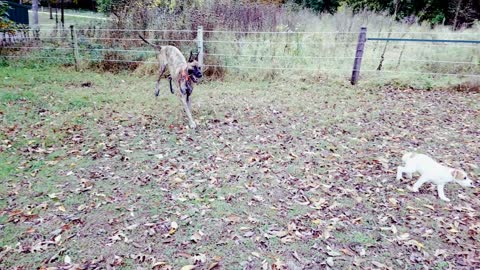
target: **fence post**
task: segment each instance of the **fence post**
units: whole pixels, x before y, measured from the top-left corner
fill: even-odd
[[[198,59],[199,64],[202,68],[203,64],[204,51],[203,42],[203,26],[198,26],[197,33],[197,41]]]
[[[78,48],[77,36],[74,27],[74,25],[70,25],[71,39],[71,43],[73,51],[73,55],[75,64],[75,68],[77,72],[79,69],[80,58]]]
[[[357,83],[359,77],[361,65],[362,57],[363,57],[364,47],[366,40],[366,36],[367,28],[365,27],[361,27],[357,45],[355,58],[353,67],[351,80],[351,84],[354,85]]]

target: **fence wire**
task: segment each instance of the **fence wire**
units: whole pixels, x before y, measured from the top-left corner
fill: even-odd
[[[225,65],[216,65],[208,64],[203,66],[206,68],[213,68],[211,67],[220,68],[238,69],[257,70],[286,70],[301,71],[324,72],[338,71],[347,73],[353,71],[350,69],[328,68],[311,68],[289,67],[278,67],[256,66],[247,66]],[[428,72],[414,71],[398,71],[386,70],[366,69],[362,69],[361,72],[374,73],[385,75],[385,74],[389,74],[392,76],[398,74],[416,74],[420,75],[443,76],[470,77],[480,78],[480,74],[467,74],[445,73]],[[89,58],[80,59],[85,61],[100,62],[132,63],[153,64],[159,64],[155,61],[129,60],[117,59]],[[67,60],[74,61],[73,57],[59,57],[37,56],[33,56],[18,55],[14,56],[1,56],[7,58],[13,58],[36,59],[44,59]]]
[[[312,53],[330,45],[334,47],[339,46],[340,50],[344,55],[351,52],[352,56],[338,55],[321,56],[317,55],[299,55],[231,53],[219,53],[217,49],[211,50],[214,52],[203,54],[207,60],[204,68],[216,68],[248,70],[280,70],[351,73],[351,69],[334,67],[331,61],[343,64],[355,60],[354,49],[348,46],[356,46],[358,32],[288,32],[263,31],[255,32],[249,31],[203,30],[204,33],[216,33],[223,34],[216,37],[226,39],[212,39],[202,40],[207,47],[217,44],[227,44],[230,48],[235,45],[241,48],[245,45],[265,45],[266,51],[272,45],[289,46],[307,46]],[[381,61],[385,63],[398,62],[397,69],[400,62],[450,65],[454,66],[463,65],[473,67],[479,66],[480,45],[465,45],[440,43],[426,44],[410,44],[379,40],[367,40],[368,46],[374,46],[373,53],[377,50],[381,51],[383,47],[394,48],[394,51],[388,51],[381,56],[370,55],[361,59],[372,67],[374,65],[373,61]],[[143,48],[125,48],[105,47],[114,44],[118,47],[127,46],[123,44],[117,44],[113,42],[130,42],[143,41],[139,38],[94,36],[97,32],[122,32],[126,34],[138,32],[161,33],[187,34],[191,35],[197,33],[197,30],[182,30],[160,29],[156,30],[128,29],[87,28],[74,30],[80,45],[76,50],[82,52],[81,61],[151,64],[158,64],[158,62],[139,59],[108,59],[96,57],[101,53],[113,52],[125,54],[157,54],[153,49],[147,50]],[[41,51],[59,51],[73,54],[73,47],[64,47],[72,42],[68,28],[51,28],[51,33],[44,33],[51,36],[38,36],[36,41],[34,36],[25,37],[25,41],[33,41],[30,46],[4,46],[0,48],[7,49]],[[462,60],[407,58],[402,58],[405,49],[430,48],[447,48],[453,49],[471,49],[479,51],[478,57],[471,57],[471,61]],[[470,74],[471,68],[463,72],[467,74],[460,74],[448,72],[437,72],[394,70],[380,70],[367,68],[360,71],[364,73],[375,73],[385,75],[410,74],[441,76],[480,77],[480,74]],[[74,57],[56,56],[21,55],[0,55],[6,59],[49,59],[75,61]],[[479,35],[474,33],[440,33],[418,32],[391,32],[387,34],[414,35],[428,35],[435,36],[447,34],[458,34],[456,38],[464,37],[461,35]],[[147,38],[150,43],[168,43],[173,42],[185,44],[197,43],[197,39],[177,39]],[[276,34],[281,35],[310,35],[327,36],[331,38],[313,38],[308,36],[296,41],[274,40]],[[227,34],[267,35],[268,38],[260,41],[253,36],[254,40],[228,39]],[[262,65],[250,65],[249,61],[255,64],[257,59],[264,61],[279,59],[284,60],[286,66]],[[310,60],[315,61],[322,60],[322,62],[313,64],[316,67],[294,66],[302,64],[301,60],[306,61]],[[328,67],[319,67],[321,63],[331,65]],[[20,31],[36,31],[34,28]],[[57,43],[64,46],[50,46]],[[380,33],[374,33],[379,36],[387,33]],[[397,59],[393,58],[391,54],[396,54]],[[398,48],[402,48],[401,52],[397,53]],[[209,63],[209,59],[216,60]],[[41,31],[48,30],[42,27]],[[298,61],[290,64],[293,60]],[[64,36],[53,36],[60,34]],[[352,51],[341,51],[345,49]]]

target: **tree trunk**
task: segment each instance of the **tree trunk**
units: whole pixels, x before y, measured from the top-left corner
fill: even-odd
[[[64,26],[64,0],[61,0],[61,22],[63,28]]]
[[[461,5],[462,0],[456,0],[458,1],[457,4],[455,11],[454,21],[453,24],[453,30],[455,31],[457,29],[457,25],[458,15],[460,11]]]
[[[51,1],[52,0],[48,0],[48,6],[50,15],[50,19],[53,20],[53,15]]]
[[[393,23],[396,19],[399,6],[401,0],[394,0],[395,10],[394,8],[394,13],[389,25],[388,30],[389,31],[387,37],[387,38],[391,38],[392,28]],[[385,53],[386,53],[389,42],[390,41],[386,41],[384,48],[382,52],[380,61],[378,66],[377,69],[378,70],[380,71],[382,68],[385,57]]]
[[[38,26],[38,10],[39,6],[38,4],[38,0],[32,0],[32,6],[33,18],[33,22],[35,26]]]
[[[34,24],[33,28],[34,30],[34,34],[35,38],[38,38],[38,33],[39,21],[38,16],[39,0],[32,0],[32,4],[33,20],[33,24]]]

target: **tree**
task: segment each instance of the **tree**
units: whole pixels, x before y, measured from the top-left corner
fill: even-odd
[[[480,19],[480,1],[476,0],[455,0],[451,1],[439,0],[402,0],[399,5],[396,18],[398,19],[402,19],[406,17],[415,16],[421,21],[427,21],[432,24],[438,24],[446,22],[453,25],[453,29],[457,29],[460,24],[469,24],[476,20]],[[387,11],[393,15],[395,11],[394,0],[343,0],[344,3],[351,7],[355,11],[366,9],[379,12]]]
[[[39,21],[38,20],[38,14],[39,0],[32,0],[32,5],[33,19],[33,23],[35,28],[39,27],[38,26]]]
[[[303,7],[311,9],[317,12],[322,12],[335,13],[340,5],[340,1],[336,0],[294,0],[294,2],[302,6]]]
[[[470,0],[455,0],[450,2],[450,13],[453,17],[452,26],[453,30],[457,29],[463,24],[467,24],[472,23],[476,18],[477,20],[480,13],[480,8],[475,8],[474,2]]]
[[[53,1],[49,0],[48,1],[49,14],[49,18],[52,20],[53,20],[52,7],[51,2]]]
[[[61,16],[61,24],[63,28],[64,26],[64,0],[60,0]]]

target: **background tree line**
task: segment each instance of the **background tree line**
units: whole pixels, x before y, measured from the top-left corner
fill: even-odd
[[[307,8],[319,13],[327,12],[333,14],[341,7],[351,7],[354,11],[369,10],[379,12],[386,12],[394,16],[398,20],[402,20],[408,23],[423,22],[427,22],[433,25],[441,24],[452,25],[454,29],[471,26],[475,21],[480,19],[480,0],[453,0],[449,1],[443,0],[222,0],[222,5],[229,1],[233,4],[238,4],[238,2],[245,2],[275,5],[295,4],[302,8]],[[113,13],[124,12],[124,9],[133,6],[151,6],[162,7],[181,10],[185,7],[191,5],[200,5],[209,0],[62,0],[41,0],[40,5],[49,6],[53,5],[58,6],[61,1],[66,8],[80,8],[93,10],[97,9],[102,12],[109,13]],[[30,4],[33,0],[20,0],[20,2]]]
[[[369,10],[379,12],[386,12],[395,16],[397,20],[403,20],[410,23],[421,22],[427,22],[433,25],[440,24],[452,25],[454,29],[471,26],[475,21],[480,19],[480,0],[453,0],[449,1],[443,0],[251,0],[247,2],[255,2],[263,4],[281,5],[294,3],[302,8],[307,8],[319,13],[327,12],[333,14],[341,7],[351,7],[354,11]],[[200,4],[206,0],[96,0],[97,4],[101,11],[112,11],[121,7],[119,6],[138,5],[138,2],[152,4],[158,6],[166,6],[171,8],[180,6]],[[240,2],[243,0],[228,0],[232,2]]]

